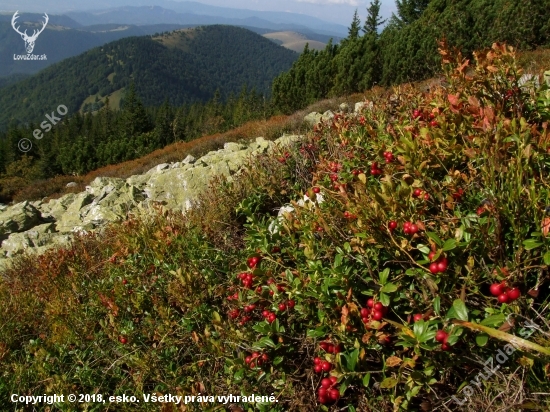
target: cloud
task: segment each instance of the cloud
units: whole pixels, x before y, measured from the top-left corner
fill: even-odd
[[[356,0],[295,0],[293,1],[299,2],[310,3],[314,4],[327,5],[341,5],[358,6],[360,1]]]

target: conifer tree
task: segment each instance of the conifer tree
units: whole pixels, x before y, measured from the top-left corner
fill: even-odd
[[[398,12],[397,19],[400,23],[405,24],[410,24],[415,21],[418,20],[430,2],[430,0],[396,0],[397,12]]]
[[[378,28],[387,21],[381,19],[380,13],[380,9],[381,5],[380,0],[373,0],[367,9],[367,16],[363,27],[363,31],[367,36],[372,34],[378,37]]]

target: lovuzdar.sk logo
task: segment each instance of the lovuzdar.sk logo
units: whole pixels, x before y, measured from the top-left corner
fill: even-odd
[[[27,28],[23,33],[19,29],[20,25],[16,27],[16,20],[21,16],[18,16],[18,10],[13,15],[11,23],[14,30],[21,36],[25,43],[25,47],[28,55],[14,55],[14,60],[47,60],[46,55],[36,55],[32,54],[35,45],[35,41],[45,28],[49,20],[48,14],[44,13],[44,21],[42,24],[42,28],[38,30],[34,29],[32,35],[27,35]]]

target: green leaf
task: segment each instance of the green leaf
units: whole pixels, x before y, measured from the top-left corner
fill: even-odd
[[[488,326],[499,326],[504,322],[506,318],[503,314],[499,313],[499,314],[492,315],[486,318],[482,321],[480,323],[481,325]]]
[[[397,285],[396,285],[392,283],[388,283],[383,287],[381,288],[381,292],[390,293],[394,292],[398,289]]]
[[[459,299],[456,299],[453,303],[453,307],[455,310],[457,318],[461,320],[466,321],[468,320],[468,311],[463,301]]]
[[[270,347],[273,348],[275,347],[275,343],[268,337],[264,337],[252,345],[254,347],[252,348],[262,349],[266,347]]]
[[[524,241],[523,244],[524,245],[526,250],[530,250],[534,249],[543,245],[543,243],[539,242],[535,239],[528,239]]]
[[[550,265],[550,251],[548,251],[544,254],[543,258],[545,265]]]
[[[273,361],[273,364],[276,365],[280,364],[283,360],[284,358],[281,356],[276,357]]]
[[[457,241],[454,239],[447,239],[444,244],[443,247],[443,251],[447,251],[451,250],[455,248],[457,244]]]
[[[417,249],[421,251],[423,253],[427,255],[430,253],[430,250],[426,245],[422,244],[418,244],[417,247]]]
[[[432,232],[426,232],[426,235],[432,239],[437,245],[441,247],[443,244],[443,243],[439,237],[438,237],[436,233]]]
[[[307,335],[307,337],[313,338],[317,338],[324,337],[326,334],[324,327],[320,327],[314,330],[308,330]]]
[[[380,302],[385,306],[389,306],[390,304],[390,299],[389,295],[386,294],[382,292],[380,294]]]
[[[434,300],[433,305],[435,313],[438,316],[440,316],[440,298],[438,295]]]
[[[338,267],[342,264],[342,256],[341,254],[337,254],[334,261],[334,266],[335,268]]]
[[[489,339],[489,337],[487,334],[481,333],[476,336],[476,341],[477,345],[482,347],[486,345]]]
[[[387,268],[383,270],[383,271],[379,273],[380,283],[383,285],[385,285],[389,276],[390,270],[391,269]]]
[[[398,380],[394,378],[390,377],[383,380],[380,385],[380,388],[385,389],[389,389],[394,387],[398,384]]]
[[[362,381],[364,386],[367,387],[369,386],[370,378],[371,377],[370,373],[366,373],[368,374],[364,374],[366,375],[364,376]]]

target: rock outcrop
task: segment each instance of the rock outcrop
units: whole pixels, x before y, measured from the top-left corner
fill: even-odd
[[[41,201],[30,202],[26,201],[12,206],[0,205],[0,271],[7,266],[11,258],[26,251],[33,253],[42,253],[49,248],[68,244],[75,232],[85,232],[99,230],[109,223],[123,221],[128,217],[128,213],[140,209],[146,209],[150,202],[165,202],[165,207],[183,211],[189,208],[193,199],[202,191],[207,188],[210,181],[215,175],[223,175],[231,178],[244,164],[249,157],[272,150],[275,144],[283,146],[298,140],[303,136],[291,135],[285,135],[273,142],[260,137],[247,145],[236,143],[226,143],[223,149],[210,152],[198,159],[188,155],[182,162],[160,164],[142,175],[136,175],[125,179],[105,177],[98,177],[86,187],[85,192],[67,194],[58,199],[53,199],[46,203]]]

